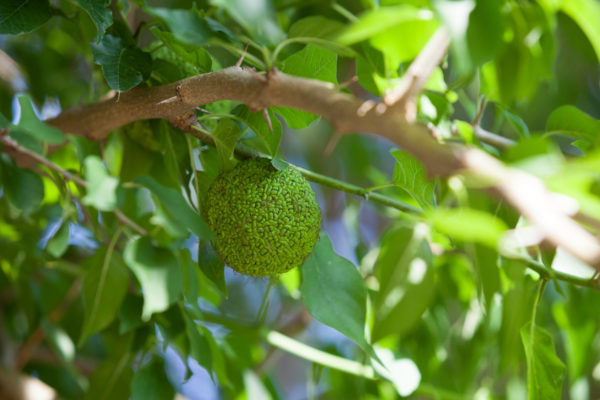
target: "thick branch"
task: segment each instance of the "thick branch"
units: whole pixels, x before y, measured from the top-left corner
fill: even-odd
[[[48,122],[64,131],[98,140],[104,138],[114,129],[135,120],[151,118],[165,118],[181,126],[181,120],[188,118],[195,107],[211,102],[228,99],[245,103],[252,109],[257,110],[272,106],[287,106],[319,114],[331,122],[337,131],[344,133],[351,132],[367,132],[387,138],[422,161],[431,175],[446,176],[467,171],[487,180],[495,191],[529,219],[553,245],[560,246],[583,261],[600,269],[600,243],[588,232],[557,207],[542,183],[532,176],[506,167],[497,160],[483,152],[473,148],[440,145],[430,136],[426,127],[420,124],[407,122],[402,113],[382,112],[375,106],[365,107],[363,103],[351,95],[339,92],[329,83],[290,76],[273,70],[265,76],[250,70],[237,67],[231,67],[222,70],[189,78],[169,85],[143,89],[136,89],[93,105],[69,110]]]

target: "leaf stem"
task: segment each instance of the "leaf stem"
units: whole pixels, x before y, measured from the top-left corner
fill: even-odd
[[[309,361],[328,367],[354,375],[368,379],[375,380],[377,377],[372,367],[368,365],[363,364],[337,356],[331,354],[314,348],[280,333],[276,331],[269,331],[266,336],[266,340],[271,345],[289,353]]]

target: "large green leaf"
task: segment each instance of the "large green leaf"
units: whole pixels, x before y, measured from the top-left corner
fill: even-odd
[[[559,0],[561,10],[572,18],[578,25],[588,38],[594,50],[599,61],[600,61],[600,24],[597,23],[600,19],[600,3],[596,0]]]
[[[147,176],[143,176],[136,179],[137,182],[143,185],[152,192],[175,220],[179,223],[184,226],[201,239],[212,239],[213,237],[209,227],[202,217],[194,211],[177,190],[160,185],[154,178]]]
[[[339,44],[334,38],[344,29],[344,24],[338,21],[326,18],[322,16],[310,16],[299,20],[290,26],[288,33],[288,38],[295,42],[306,43],[310,43],[314,45],[341,55],[351,57],[357,55],[350,47]]]
[[[125,400],[129,399],[130,389],[130,383],[133,376],[133,372],[131,368],[131,356],[128,352],[120,355],[103,362],[97,366],[90,378],[88,390],[86,391],[85,400]]]
[[[106,29],[113,24],[112,12],[108,7],[110,4],[110,0],[77,0],[77,2],[88,14],[94,23],[97,29],[96,43],[99,43],[104,37]]]
[[[149,236],[130,240],[124,250],[124,259],[128,266],[133,272],[141,285],[144,298],[144,306],[142,316],[143,320],[147,321],[153,313],[165,311],[181,294],[183,287],[183,279],[182,272],[177,259],[171,250],[154,246]]]
[[[552,112],[548,118],[545,129],[549,132],[563,134],[574,138],[586,140],[591,144],[600,144],[600,120],[596,119],[574,106],[569,105],[565,105],[559,107]]]
[[[90,335],[107,327],[114,319],[119,311],[129,285],[129,276],[127,268],[120,253],[113,248],[106,250],[97,251],[86,263],[88,269],[84,276],[82,290],[85,312],[82,333],[78,344],[82,345]]]
[[[48,0],[3,0],[0,4],[0,34],[17,34],[29,32],[35,30],[49,20],[55,12],[50,5]]]
[[[337,85],[337,56],[334,52],[312,44],[308,44],[305,48],[298,52],[291,55],[282,62],[281,70],[288,74],[301,77],[326,81]],[[311,124],[318,116],[309,112],[283,107],[274,107],[273,109],[280,115],[281,115],[289,126],[294,129],[301,129]]]
[[[251,2],[247,0],[209,0],[212,5],[224,10],[241,25],[252,35],[254,40],[262,44],[269,45],[277,44],[284,39],[284,35],[278,23],[277,16],[272,0],[252,0]]]
[[[226,283],[224,273],[225,264],[219,257],[209,241],[204,241],[199,245],[198,252],[198,266],[207,278],[211,280],[226,298],[228,296]]]
[[[193,67],[196,74],[210,72],[212,67],[212,60],[206,50],[196,45],[192,45],[179,41],[172,33],[162,31],[155,27],[150,30],[157,38],[161,40],[166,47],[175,55],[173,62],[188,64]]]
[[[374,268],[380,286],[375,305],[375,319],[372,336],[373,343],[392,334],[403,335],[410,331],[418,322],[432,299],[434,286],[434,279],[432,267],[432,256],[426,239],[427,227],[422,224],[415,227],[399,227],[387,232],[382,240],[381,249]]]
[[[57,258],[61,257],[68,247],[69,241],[70,232],[69,221],[64,221],[59,229],[52,238],[50,238],[47,244],[46,249],[52,256]]]
[[[170,383],[165,371],[164,361],[158,357],[154,357],[149,363],[141,367],[135,374],[131,383],[131,396],[133,400],[154,400],[173,399],[175,395],[175,391],[173,387]]]
[[[398,185],[414,198],[422,208],[426,209],[434,206],[434,193],[435,183],[427,177],[427,173],[421,162],[405,151],[397,150],[391,152],[397,162],[394,170],[393,183]]]
[[[160,8],[150,8],[149,12],[153,15],[162,19],[166,24],[177,39],[184,43],[197,46],[205,44],[211,37],[212,33],[208,24],[198,10],[193,9],[189,10]]]
[[[118,199],[118,195],[117,190],[119,186],[119,182],[117,178],[110,176],[99,157],[95,156],[89,156],[84,160],[86,181],[88,185],[86,194],[82,199],[82,203],[92,206],[102,211],[112,211],[117,207]]]
[[[334,252],[330,240],[326,235],[322,234],[313,251],[301,267],[302,279],[301,292],[303,300],[310,314],[319,321],[336,329],[353,340],[366,351],[370,352],[368,343],[365,338],[366,304],[367,291],[361,276],[356,267],[349,261]]]
[[[528,399],[533,400],[549,400],[562,398],[562,387],[566,369],[564,364],[556,355],[552,337],[544,328],[535,325],[532,330],[531,320],[521,328],[521,336],[527,361],[528,387]]]
[[[120,91],[126,91],[138,85],[144,79],[148,77],[151,71],[152,59],[149,54],[144,52],[137,47],[127,46],[123,43],[122,39],[111,35],[105,35],[100,44],[92,44],[92,53],[94,57],[94,61],[101,66],[106,80],[108,84],[113,90]]]

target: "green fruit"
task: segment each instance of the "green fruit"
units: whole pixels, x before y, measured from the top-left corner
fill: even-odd
[[[320,210],[311,187],[298,171],[291,168],[276,170],[267,159],[251,159],[239,163],[234,169],[220,174],[212,184],[208,191],[206,201],[206,214],[208,223],[216,237],[215,248],[221,259],[234,270],[243,274],[260,277],[283,273],[295,267],[300,266],[312,251],[319,237],[320,225]]]

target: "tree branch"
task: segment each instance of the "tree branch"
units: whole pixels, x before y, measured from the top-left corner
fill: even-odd
[[[264,76],[246,68],[230,67],[218,71],[192,77],[169,85],[137,89],[98,103],[65,111],[56,118],[47,122],[66,132],[85,136],[95,140],[104,139],[112,130],[135,120],[151,118],[165,118],[179,127],[193,115],[195,107],[211,102],[228,99],[244,103],[254,110],[275,106],[291,107],[318,114],[329,120],[338,132],[368,132],[388,139],[421,160],[431,175],[449,176],[454,174],[469,172],[488,182],[495,192],[504,198],[542,232],[549,242],[556,246],[560,246],[573,255],[600,270],[600,243],[552,202],[550,194],[538,178],[506,167],[496,159],[477,149],[459,146],[441,145],[431,137],[425,125],[408,122],[401,113],[377,110],[378,107],[363,108],[363,102],[351,95],[339,92],[331,84],[320,81],[295,77],[273,70]]]

